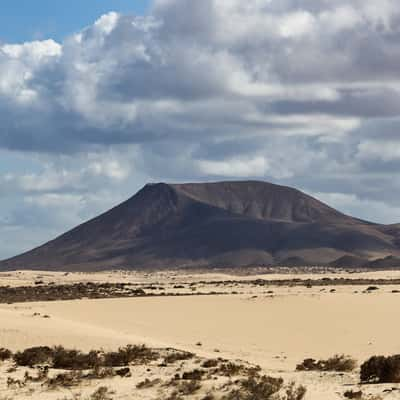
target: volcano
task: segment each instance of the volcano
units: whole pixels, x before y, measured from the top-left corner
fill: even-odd
[[[342,267],[345,260],[364,260],[367,264],[375,259],[397,260],[400,255],[400,225],[381,225],[347,216],[297,189],[258,181],[175,184],[158,183],[146,185],[135,195],[120,205],[37,248],[18,256],[0,262],[0,268],[4,270],[17,269],[84,271],[115,269],[136,269],[237,267],[289,265],[295,260],[294,264],[334,266],[336,261]]]

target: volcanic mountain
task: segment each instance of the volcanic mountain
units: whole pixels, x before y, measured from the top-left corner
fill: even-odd
[[[107,212],[81,225],[50,242],[33,250],[0,263],[1,269],[82,270],[96,270],[116,268],[142,269],[147,268],[218,267],[235,267],[277,265],[334,265],[336,260],[342,265],[345,260],[369,260],[391,256],[396,260],[400,255],[400,227],[396,225],[380,225],[349,217],[296,189],[257,181],[181,184],[148,184],[130,199]]]

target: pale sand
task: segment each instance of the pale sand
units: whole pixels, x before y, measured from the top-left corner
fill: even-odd
[[[0,305],[0,347],[8,347],[14,350],[36,345],[52,345],[61,344],[86,350],[102,347],[108,349],[129,343],[144,343],[154,346],[169,346],[192,351],[202,356],[213,357],[220,356],[235,359],[241,359],[259,364],[270,373],[307,384],[308,389],[307,400],[321,400],[340,399],[347,383],[357,383],[357,374],[343,376],[326,374],[294,373],[295,366],[305,358],[325,358],[337,354],[349,354],[361,362],[375,354],[400,354],[400,320],[399,316],[400,294],[391,293],[393,287],[382,286],[379,291],[368,294],[360,292],[366,287],[347,287],[335,287],[337,292],[329,294],[330,286],[320,293],[321,288],[273,288],[274,295],[265,295],[266,288],[253,288],[246,295],[167,297],[64,301],[7,305]],[[137,282],[151,281],[151,277],[141,275],[117,273],[93,275],[97,281],[121,280],[124,276],[128,279]],[[42,274],[27,273],[20,277],[11,276],[3,277],[9,282],[28,281]],[[59,281],[65,278],[71,283],[77,279],[76,275],[49,274],[48,278]],[[371,273],[376,277],[400,277],[396,271],[387,273]],[[373,275],[364,273],[360,274],[342,274],[348,278],[369,277]],[[215,273],[206,279],[232,279]],[[196,278],[204,279],[204,275],[187,277],[179,277],[184,281]],[[396,394],[385,394],[385,399],[395,399]],[[168,279],[177,280],[176,274],[171,274]],[[90,275],[79,275],[91,280]],[[50,318],[42,318],[46,313]]]
[[[117,344],[141,341],[151,344],[164,344],[205,354],[211,354],[218,348],[222,355],[255,362],[267,368],[293,369],[298,362],[307,357],[321,358],[343,353],[354,356],[361,361],[371,355],[400,353],[400,342],[398,335],[400,328],[399,310],[400,295],[389,293],[354,294],[337,292],[333,294],[308,295],[304,294],[252,298],[237,296],[206,296],[89,300],[25,304],[21,305],[3,305],[0,309],[0,344],[13,348],[60,342],[86,349],[101,346],[111,347]],[[32,316],[34,312],[51,315],[50,320]],[[195,346],[200,341],[203,346]],[[276,358],[285,355],[286,359]]]

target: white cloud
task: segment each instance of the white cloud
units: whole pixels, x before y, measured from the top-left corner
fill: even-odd
[[[279,26],[279,34],[285,38],[294,38],[308,34],[312,33],[315,23],[315,17],[311,13],[304,11],[300,11],[287,14],[281,20]]]
[[[39,235],[42,239],[46,228],[49,236],[110,206],[134,193],[145,180],[204,180],[224,178],[259,178],[305,188],[319,194],[340,208],[372,220],[396,221],[400,182],[396,175],[399,167],[400,61],[400,6],[398,0],[330,0],[201,0],[156,0],[147,16],[126,16],[111,12],[60,43],[50,40],[0,44],[0,193],[3,211],[0,217],[0,235],[4,221],[11,221],[19,235],[23,226],[46,225]],[[61,212],[63,207],[72,211],[70,216]]]
[[[369,159],[387,161],[391,161],[400,160],[400,136],[398,140],[366,140],[358,145],[358,157],[362,159]]]
[[[314,196],[335,208],[342,210],[343,212],[356,217],[374,222],[392,224],[400,221],[400,207],[387,204],[383,201],[377,201],[366,199],[360,199],[356,194],[334,193],[313,193]]]
[[[200,160],[198,164],[201,173],[212,176],[234,177],[238,177],[242,178],[247,177],[260,177],[264,176],[269,168],[268,160],[263,157],[255,157],[255,158],[247,160],[234,159],[218,161]]]
[[[119,18],[119,14],[115,12],[111,12],[109,13],[104,15],[99,18],[94,24],[95,27],[101,32],[107,35],[108,35],[114,30],[117,25]]]

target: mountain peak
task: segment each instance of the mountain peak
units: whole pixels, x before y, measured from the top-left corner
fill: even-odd
[[[346,262],[354,257],[366,259],[393,255],[400,256],[399,238],[400,230],[395,226],[382,226],[365,222],[345,215],[312,197],[296,189],[259,181],[227,181],[223,182],[189,183],[182,184],[148,183],[135,195],[123,203],[34,250],[0,263],[1,267],[11,269],[18,268],[76,270],[84,270],[119,268],[214,267],[218,266],[235,267],[273,265],[303,260],[310,264],[328,264],[336,260]]]

